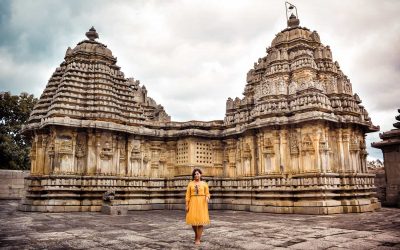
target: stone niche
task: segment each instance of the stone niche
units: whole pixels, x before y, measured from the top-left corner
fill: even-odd
[[[367,174],[366,161],[365,133],[379,130],[372,123],[357,94],[353,94],[350,80],[341,71],[338,63],[333,61],[329,46],[322,45],[318,34],[294,22],[276,36],[264,57],[260,58],[249,72],[243,98],[227,98],[225,120],[205,121],[172,122],[162,106],[148,96],[146,88],[137,80],[125,77],[111,51],[103,44],[95,40],[99,36],[93,27],[87,34],[89,38],[68,49],[64,60],[52,75],[24,130],[33,140],[30,157],[32,164],[27,193],[20,206],[20,210],[49,212],[100,211],[102,206],[102,196],[106,191],[115,192],[115,201],[121,209],[136,210],[161,209],[184,209],[184,193],[194,167],[201,167],[212,194],[211,209],[227,209],[279,213],[325,214],[373,211],[381,206],[374,196],[374,174]]]

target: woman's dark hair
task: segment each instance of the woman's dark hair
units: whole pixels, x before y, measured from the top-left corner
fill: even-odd
[[[202,174],[202,172],[200,168],[194,168],[192,172],[192,180],[194,180],[195,172],[200,172],[198,173]]]

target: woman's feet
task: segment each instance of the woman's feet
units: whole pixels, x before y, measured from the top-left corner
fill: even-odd
[[[195,245],[200,245],[200,240],[195,240],[195,244],[194,242]]]

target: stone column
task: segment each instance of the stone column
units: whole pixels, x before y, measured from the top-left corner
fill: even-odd
[[[346,172],[351,172],[350,159],[350,154],[349,137],[350,137],[349,132],[348,130],[344,130],[342,133],[342,137],[343,153],[343,170]]]
[[[86,170],[85,174],[92,175],[96,174],[97,168],[97,156],[98,158],[97,151],[97,147],[96,136],[93,130],[88,128],[87,152],[86,161],[87,161],[86,166]]]

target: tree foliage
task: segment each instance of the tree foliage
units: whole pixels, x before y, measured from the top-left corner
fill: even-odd
[[[5,169],[16,169],[21,170],[30,168],[30,162],[29,155],[31,144],[31,139],[21,134],[21,126],[28,120],[30,113],[37,102],[37,98],[30,94],[22,93],[19,95],[13,95],[9,92],[1,92],[0,95],[0,168]]]

